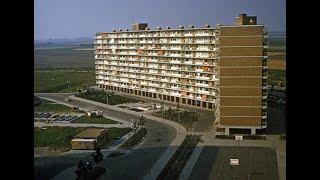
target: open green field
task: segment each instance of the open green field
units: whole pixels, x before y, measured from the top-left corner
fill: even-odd
[[[61,46],[35,48],[34,51],[34,65],[36,69],[43,68],[41,69],[48,68],[73,68],[90,67],[94,67],[94,51],[92,50],[74,50],[80,48],[82,49],[93,48],[93,46],[65,45],[59,45]]]
[[[139,102],[139,100],[118,95],[113,94],[115,93],[93,91],[90,91],[76,95],[77,96],[81,98],[87,99],[103,103],[111,105],[114,105],[126,103],[132,103]]]
[[[92,70],[35,70],[34,73],[34,90],[36,93],[63,92],[73,92],[77,91],[79,88],[83,88],[86,85],[90,85],[94,84],[94,70],[90,69]]]
[[[275,85],[277,86],[279,81],[282,81],[284,87],[286,83],[286,72],[285,70],[281,70],[269,69],[268,72],[268,84],[271,85]]]
[[[130,132],[131,130],[131,128],[118,128],[112,127],[114,128],[109,128],[108,131],[109,139],[111,139],[109,140],[114,139],[118,137],[121,137]]]
[[[191,112],[186,110],[182,111],[180,110],[180,115],[179,113],[179,111],[176,109],[170,109],[161,111],[153,112],[152,115],[158,117],[159,117],[173,121],[174,121],[181,124],[187,129],[191,129],[194,122],[200,121],[199,120],[199,116],[197,112]],[[180,118],[179,119],[179,114],[180,116]]]
[[[104,117],[96,117],[96,118],[85,116],[81,116],[81,117],[73,121],[73,123],[81,123],[96,124],[118,124],[118,122]]]
[[[80,133],[81,131],[85,129],[85,128],[60,127],[47,127],[46,129],[36,128],[34,128],[34,146],[37,147],[49,147],[66,148],[70,149],[71,148],[71,144],[70,142],[76,134]],[[109,128],[108,135],[109,135],[109,139],[113,139],[117,137],[121,137],[131,131],[131,129],[129,128]]]
[[[34,143],[35,147],[50,147],[67,148],[71,148],[71,146],[70,142],[73,137],[84,129],[84,128],[61,127],[60,127],[47,127],[47,129],[35,128],[34,129]]]
[[[67,112],[71,111],[71,107],[70,107],[60,104],[54,103],[56,102],[49,101],[42,99],[41,100],[41,104],[34,106],[34,112]]]

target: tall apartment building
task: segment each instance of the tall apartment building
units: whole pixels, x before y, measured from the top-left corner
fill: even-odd
[[[266,128],[266,121],[267,57],[266,50],[267,46],[266,37],[266,27],[256,24],[256,17],[251,17],[241,14],[236,19],[235,25],[218,25],[212,28],[208,24],[201,28],[190,27],[186,28],[180,26],[174,29],[167,27],[163,30],[159,27],[155,30],[150,30],[147,23],[132,25],[132,31],[127,30],[114,30],[109,33],[97,33],[95,39],[96,83],[102,88],[113,91],[121,92],[137,96],[142,96],[157,100],[179,103],[183,105],[214,111],[215,116],[213,118],[217,134],[229,134],[229,129],[245,129],[250,130],[251,134],[255,134],[257,129]]]

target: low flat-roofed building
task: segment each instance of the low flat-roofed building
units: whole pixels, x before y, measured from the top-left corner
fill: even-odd
[[[71,140],[71,143],[72,149],[91,149],[100,148],[108,139],[108,130],[103,128],[89,128],[84,130],[75,136],[74,139]]]

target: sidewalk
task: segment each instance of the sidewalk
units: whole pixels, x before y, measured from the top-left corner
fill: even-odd
[[[123,112],[134,115],[139,116],[143,115],[146,119],[149,119],[155,121],[161,122],[173,127],[176,131],[177,133],[176,138],[172,141],[170,145],[157,161],[150,170],[148,174],[144,176],[144,179],[156,179],[157,177],[161,172],[167,163],[171,158],[185,138],[187,134],[185,127],[176,122],[157,117],[141,112],[137,112],[124,109],[114,106],[112,106],[97,102],[73,96],[68,97],[71,99],[80,101],[96,105],[96,106],[100,106],[111,109],[116,111]]]
[[[81,123],[48,123],[34,122],[34,127],[67,127],[91,127],[106,128],[110,128],[114,127],[119,128],[126,128],[131,127],[128,123],[126,124],[99,124]]]
[[[134,124],[131,122],[123,120],[113,117],[105,115],[103,115],[103,117],[116,121],[123,124],[127,124],[127,127],[130,127]],[[42,98],[46,100],[47,100],[57,103],[70,107],[74,107],[74,105],[72,105],[66,102],[63,102],[52,99],[51,98],[43,97],[39,96]],[[74,96],[74,99],[78,100],[75,96],[71,94],[73,96],[70,96],[70,98],[71,100]],[[86,109],[80,108],[79,109],[79,110],[83,110],[86,111]]]
[[[179,180],[187,180],[189,177],[200,155],[203,149],[207,142],[208,136],[206,135],[202,135],[201,140],[202,138],[203,142],[200,141],[197,145],[195,149],[192,154],[187,163],[183,169],[180,175]]]

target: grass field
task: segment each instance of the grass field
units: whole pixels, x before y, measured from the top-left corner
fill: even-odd
[[[179,117],[179,111],[176,109],[170,109],[166,110],[162,111],[164,112],[159,111],[155,112],[152,113],[153,116],[159,117],[173,121],[174,121],[181,124],[187,129],[191,129],[194,122],[195,122],[199,121],[199,117],[197,113],[195,112],[185,111],[187,110],[183,111],[180,110],[180,120]],[[163,114],[163,118],[162,116]]]
[[[70,142],[76,134],[80,133],[81,131],[85,129],[85,128],[60,127],[47,127],[47,129],[35,128],[34,129],[34,143],[35,147],[49,147],[66,148],[70,149],[71,148],[71,144]],[[109,133],[108,131],[109,139],[113,139],[117,137],[120,137],[126,134],[132,130],[129,128],[109,128]]]
[[[269,73],[268,82],[269,85],[278,85],[278,82],[281,81],[282,81],[282,82],[285,87],[286,81],[286,72],[285,70],[281,70],[269,69],[268,72]]]
[[[114,105],[126,103],[132,103],[139,102],[139,100],[118,95],[116,95],[113,93],[105,92],[90,91],[76,95],[77,96],[81,98],[87,99],[103,103],[111,105]]]
[[[78,90],[78,88],[83,88],[84,85],[94,84],[94,71],[92,70],[85,71],[77,70],[35,70],[34,75],[34,88],[35,92],[39,93],[50,92],[74,92]]]
[[[130,132],[131,130],[131,128],[109,128],[108,131],[109,131],[108,134],[109,132],[108,136],[109,134],[109,139],[113,139],[119,137],[121,137],[126,134]]]
[[[41,100],[41,104],[34,106],[34,112],[67,112],[71,111],[71,108],[67,106],[53,102],[42,99]]]
[[[82,123],[97,124],[118,124],[118,122],[104,117],[99,117],[95,118],[84,116],[82,116],[79,118],[72,122],[75,123]]]
[[[34,143],[35,147],[50,147],[67,148],[71,148],[71,146],[70,142],[73,137],[84,129],[84,128],[61,127],[60,127],[47,127],[47,129],[35,128],[34,129]]]
[[[94,67],[94,51],[92,50],[75,50],[73,49],[84,48],[94,48],[91,46],[63,46],[58,47],[42,48],[38,48],[34,49],[34,62],[35,68],[71,68],[90,67]]]

